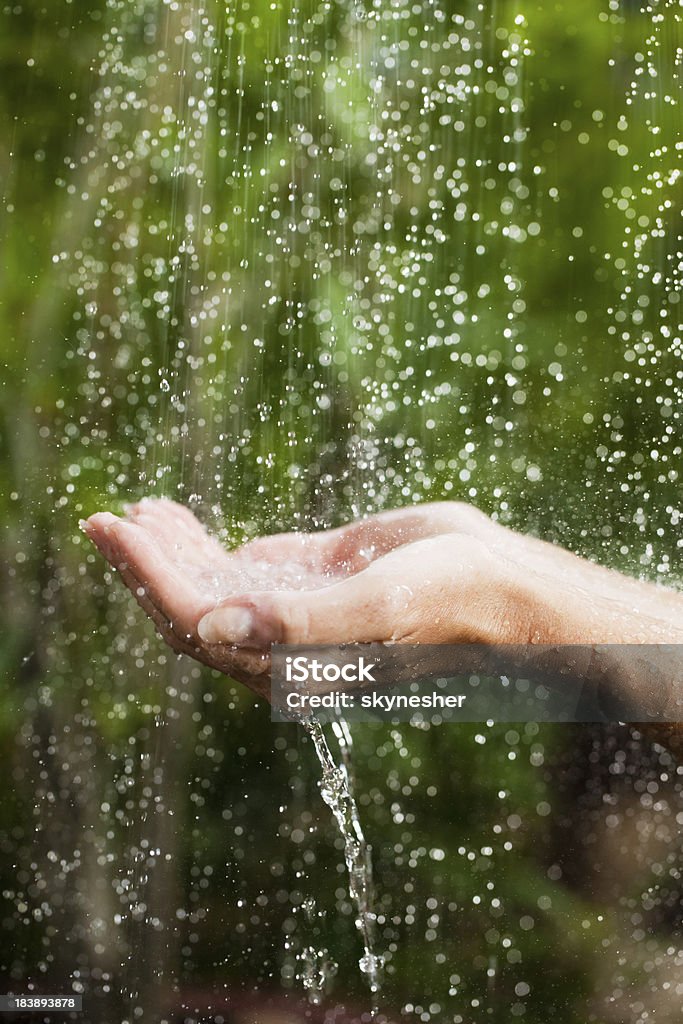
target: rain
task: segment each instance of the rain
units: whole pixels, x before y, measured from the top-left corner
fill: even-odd
[[[681,1003],[682,768],[668,749],[624,725],[365,723],[272,723],[268,706],[227,676],[171,652],[78,527],[78,519],[149,496],[182,501],[229,549],[266,533],[328,529],[387,509],[440,500],[470,501],[500,522],[652,583],[681,587],[682,254],[680,213],[682,13],[675,0],[561,0],[550,9],[514,0],[76,0],[62,5],[6,4],[2,9],[2,238],[2,598],[10,615],[2,646],[2,766],[7,788],[0,804],[1,990],[83,995],[83,1013],[46,1015],[45,1020],[180,1022],[486,1022],[506,1019],[633,1024],[677,1018]]]

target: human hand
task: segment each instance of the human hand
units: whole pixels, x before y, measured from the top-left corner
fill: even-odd
[[[188,509],[167,499],[146,499],[132,506],[122,520],[109,513],[96,513],[81,525],[154,622],[163,638],[174,649],[235,677],[263,695],[268,692],[269,648],[272,642],[325,644],[359,641],[457,642],[492,642],[513,636],[506,577],[486,543],[474,535],[494,526],[477,510],[448,503],[387,513],[335,530],[312,534],[284,534],[259,539],[229,553],[210,535]]]
[[[246,683],[259,693],[268,694],[270,643],[325,644],[360,642],[507,644],[546,644],[670,642],[681,619],[680,596],[600,568],[561,549],[505,529],[468,505],[446,502],[389,512],[334,530],[308,534],[287,533],[258,539],[227,553],[185,507],[165,499],[147,499],[131,507],[124,519],[98,512],[84,524],[85,531],[120,574],[170,646]]]
[[[154,622],[160,635],[175,652],[187,655],[243,682],[260,695],[267,696],[270,688],[269,659],[264,651],[248,650],[222,644],[204,645],[196,628],[201,618],[225,596],[265,586],[264,566],[248,559],[239,559],[229,553],[205,529],[188,508],[167,499],[145,499],[129,507],[123,519],[106,512],[94,514],[80,524],[86,534],[120,576],[143,609]],[[267,568],[268,585],[293,585],[293,581]]]

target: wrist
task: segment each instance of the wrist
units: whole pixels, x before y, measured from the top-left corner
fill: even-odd
[[[516,586],[527,629],[525,642],[537,644],[591,645],[666,644],[683,644],[683,597],[666,591],[666,598],[659,601],[651,595],[658,590],[653,585],[641,583],[642,591],[621,598],[605,594],[602,588],[592,580],[582,585],[562,579],[561,574],[554,578],[533,574]]]
[[[504,564],[500,567],[495,615],[496,621],[492,635],[486,642],[496,644],[531,645],[550,645],[578,642],[569,638],[577,633],[577,624],[566,608],[561,608],[556,591],[537,573],[525,571],[516,565]]]

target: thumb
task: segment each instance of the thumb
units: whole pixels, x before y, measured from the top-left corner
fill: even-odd
[[[389,599],[387,581],[368,571],[322,589],[303,591],[257,592],[228,599],[203,617],[198,625],[199,637],[207,643],[218,643],[257,648],[267,647],[272,643],[305,644],[330,644],[381,641],[391,639],[397,619],[397,601]],[[405,592],[396,596],[405,601]]]

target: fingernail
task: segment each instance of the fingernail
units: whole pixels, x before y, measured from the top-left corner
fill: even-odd
[[[82,518],[78,520],[78,525],[81,530],[85,531],[87,528],[87,521]]]
[[[247,640],[252,632],[254,623],[253,615],[247,609],[236,607],[223,607],[210,612],[201,619],[198,625],[198,632],[201,639],[208,643],[216,643],[239,644]]]

